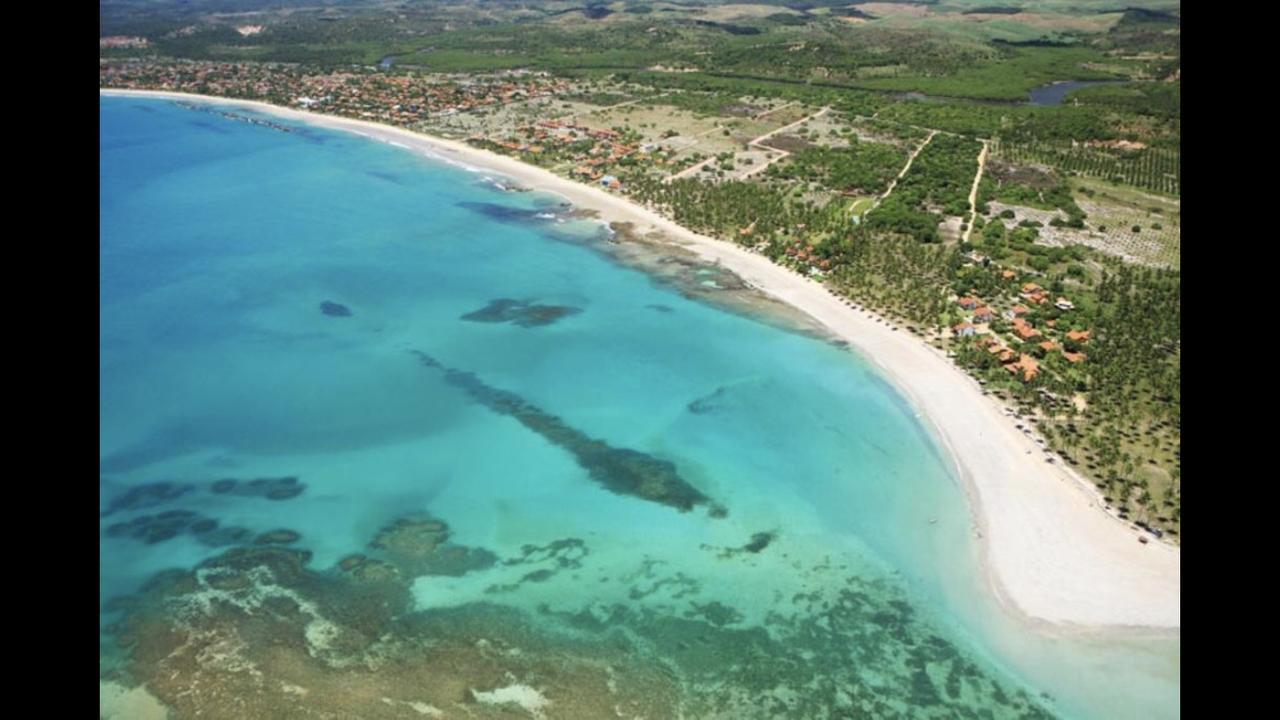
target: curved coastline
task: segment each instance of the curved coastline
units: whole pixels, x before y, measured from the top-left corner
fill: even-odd
[[[668,240],[736,273],[749,285],[808,314],[867,358],[917,410],[927,429],[951,456],[968,497],[983,571],[997,600],[1006,611],[1046,634],[1060,634],[1104,630],[1177,635],[1180,624],[1180,549],[1162,542],[1138,543],[1139,533],[1104,509],[1098,490],[1062,464],[1045,462],[1044,451],[1031,437],[1016,429],[998,401],[983,394],[977,382],[929,344],[847,305],[823,286],[738,245],[694,233],[628,199],[558,176],[550,171],[458,142],[372,122],[291,109],[262,102],[173,92],[101,89],[101,95],[132,96],[238,105],[327,128],[352,132],[478,170],[503,174],[532,189],[560,194],[578,207],[598,211],[603,222],[630,222],[638,233],[659,232]]]

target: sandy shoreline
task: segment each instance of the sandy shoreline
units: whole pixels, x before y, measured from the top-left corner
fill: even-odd
[[[380,124],[283,108],[264,103],[167,92],[102,90],[106,94],[197,100],[239,105],[333,129],[347,130],[447,160],[503,174],[530,188],[560,194],[579,207],[598,211],[603,221],[630,223],[639,235],[659,230],[666,238],[730,270],[756,288],[808,314],[869,359],[913,405],[954,459],[970,499],[983,560],[993,591],[1009,611],[1051,632],[1121,626],[1176,633],[1180,625],[1180,549],[1161,542],[1138,543],[1139,533],[1105,511],[1098,491],[1060,463],[1047,464],[1044,451],[1031,437],[1018,430],[996,399],[983,395],[978,383],[934,348],[905,331],[894,331],[867,313],[854,310],[817,283],[734,244],[694,233],[627,199],[489,151]]]

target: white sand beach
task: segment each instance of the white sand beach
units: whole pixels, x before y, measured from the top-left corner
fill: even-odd
[[[1050,632],[1120,626],[1175,631],[1180,625],[1180,549],[1162,542],[1139,543],[1140,532],[1106,512],[1098,490],[1058,462],[1048,463],[1045,452],[1032,436],[1020,431],[996,399],[984,395],[978,383],[925,341],[851,308],[818,283],[737,245],[693,233],[626,198],[558,176],[546,170],[467,145],[378,124],[277,107],[263,103],[166,92],[102,90],[110,94],[206,101],[244,106],[325,127],[346,130],[508,176],[527,187],[562,194],[578,207],[598,211],[603,221],[631,223],[638,233],[658,231],[670,240],[738,274],[756,288],[807,313],[864,355],[910,400],[954,458],[972,504],[976,532],[993,590],[1007,609]]]

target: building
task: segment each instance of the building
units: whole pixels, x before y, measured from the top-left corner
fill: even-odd
[[[971,336],[976,334],[976,327],[971,323],[965,321],[954,326],[952,329],[956,336],[963,337]]]
[[[1083,344],[1088,342],[1091,336],[1091,331],[1073,331],[1066,332],[1066,338],[1074,342]]]
[[[1007,362],[1016,357],[1016,353],[1007,347],[997,343],[998,344],[993,344],[988,348],[988,352],[993,355],[997,356],[1002,363]]]
[[[975,309],[973,318],[975,322],[982,323],[989,323],[994,319],[995,314],[988,306]]]
[[[1065,298],[1059,297],[1055,303],[1055,307],[1061,310],[1066,311],[1075,309],[1073,303]]]
[[[958,303],[963,308],[967,310],[971,310],[977,307],[980,302],[978,298],[971,296],[967,296],[959,299]]]
[[[1017,362],[1010,363],[1005,365],[1005,369],[1016,376],[1020,373],[1023,375],[1023,381],[1028,382],[1034,379],[1039,373],[1038,362],[1031,356],[1026,353],[1022,354]]]
[[[1020,318],[1016,318],[1013,322],[1014,332],[1023,340],[1030,340],[1041,335],[1041,333],[1024,320]]]

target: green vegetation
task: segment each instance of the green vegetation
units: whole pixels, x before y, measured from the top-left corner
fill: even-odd
[[[940,238],[937,227],[943,215],[960,216],[969,212],[968,194],[977,170],[977,156],[981,149],[979,142],[956,136],[937,134],[916,157],[910,169],[884,201],[866,216],[866,228],[895,232],[910,236],[922,242],[938,242]]]
[[[999,141],[994,145],[995,156],[1017,162],[1039,162],[1054,166],[1073,174],[1104,179],[1172,195],[1180,194],[1180,157],[1178,152],[1156,148],[1128,149],[1034,141],[1028,142]]]
[[[821,185],[840,192],[870,194],[882,193],[906,161],[906,153],[898,147],[878,143],[858,142],[855,138],[848,147],[835,149],[814,147],[795,153],[785,162],[773,165],[767,172],[770,177],[786,180],[800,180]]]

